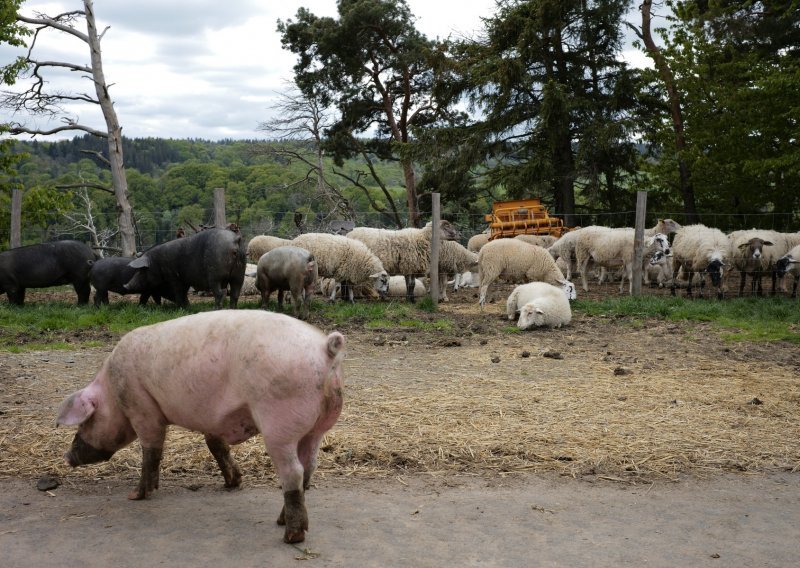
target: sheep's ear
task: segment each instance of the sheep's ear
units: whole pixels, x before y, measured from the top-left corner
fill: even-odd
[[[743,243],[738,246],[739,249],[742,250],[750,246],[750,242],[746,242],[748,243]]]
[[[537,307],[535,311],[539,314],[543,314],[544,312],[541,308]]]
[[[773,246],[774,244],[773,242],[769,241],[763,241],[763,245],[766,246]]]

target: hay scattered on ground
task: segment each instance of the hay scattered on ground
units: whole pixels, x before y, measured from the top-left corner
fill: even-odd
[[[568,476],[592,475],[619,481],[676,480],[685,475],[704,476],[722,471],[758,472],[800,469],[800,390],[796,374],[784,366],[765,368],[764,362],[734,362],[696,355],[657,363],[630,356],[630,371],[614,374],[619,364],[602,356],[604,349],[567,354],[563,360],[541,357],[541,349],[525,359],[519,354],[532,338],[546,343],[542,335],[505,337],[484,346],[475,337],[458,347],[432,348],[399,342],[375,346],[365,336],[349,344],[345,409],[338,423],[326,437],[320,455],[318,475],[328,477],[376,478],[414,473],[438,475],[506,476],[529,472],[555,472]],[[96,349],[71,353],[19,354],[4,356],[0,366],[0,477],[36,478],[48,472],[64,478],[137,478],[141,460],[137,443],[117,454],[109,463],[71,470],[60,461],[75,431],[53,426],[56,407],[69,392],[86,385],[107,352]],[[169,432],[161,479],[193,484],[222,482],[201,435],[173,428]],[[275,484],[275,474],[258,437],[236,447],[233,451],[249,485]]]

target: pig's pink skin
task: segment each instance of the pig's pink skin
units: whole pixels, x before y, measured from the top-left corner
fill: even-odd
[[[68,398],[62,406],[59,423],[73,423],[62,419],[77,399],[90,398],[97,407],[93,419],[81,424],[78,434],[93,447],[116,451],[133,440],[128,423],[144,448],[162,448],[167,425],[174,424],[219,438],[231,444],[240,443],[261,431],[266,448],[276,467],[285,494],[306,488],[316,464],[316,456],[323,434],[335,424],[342,409],[342,360],[344,339],[337,331],[326,335],[313,326],[284,315],[256,310],[226,310],[187,316],[134,330],[123,337],[89,386]],[[287,538],[302,540],[303,521],[287,519]],[[146,497],[148,492],[141,488],[137,498]]]

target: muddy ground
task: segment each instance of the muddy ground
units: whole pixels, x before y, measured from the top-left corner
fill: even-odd
[[[485,312],[478,311],[475,290],[458,291],[436,314],[418,313],[432,325],[422,329],[389,322],[385,328],[368,329],[358,320],[339,326],[348,339],[346,408],[326,443],[315,485],[307,495],[311,530],[301,548],[281,543],[282,529],[274,524],[282,500],[272,468],[257,442],[236,449],[245,473],[243,489],[227,492],[205,451],[189,433],[170,434],[160,490],[147,502],[127,502],[125,496],[138,477],[136,447],[120,453],[108,464],[68,472],[59,457],[73,432],[51,426],[55,409],[63,396],[87,383],[118,337],[101,328],[69,339],[78,345],[87,339],[102,340],[104,347],[0,354],[0,545],[4,566],[288,565],[303,560],[319,566],[644,566],[787,566],[796,563],[800,542],[796,519],[800,518],[800,385],[800,353],[792,343],[727,342],[724,330],[707,323],[683,323],[579,314],[565,330],[512,333],[502,314],[508,289],[498,285]],[[61,485],[42,492],[35,487],[42,477],[56,478]],[[45,292],[27,295],[30,303],[51,297]],[[591,294],[615,294],[615,288],[607,286]],[[327,330],[329,323],[312,316],[312,322]]]

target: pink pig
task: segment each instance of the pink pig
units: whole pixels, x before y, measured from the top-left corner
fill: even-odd
[[[230,453],[230,444],[238,444],[260,432],[282,484],[285,502],[277,523],[285,526],[284,542],[302,542],[309,524],[303,496],[314,470],[322,437],[337,421],[342,407],[342,360],[344,356],[344,338],[338,331],[325,335],[313,326],[284,315],[255,310],[226,310],[186,316],[133,330],[121,339],[94,379],[88,386],[70,395],[59,407],[57,424],[80,426],[64,459],[72,467],[108,460],[114,453],[139,437],[143,456],[140,484],[128,495],[128,499],[145,499],[158,487],[160,462],[168,424],[173,424],[204,433],[208,447],[222,471],[226,488],[239,486],[242,474]]]

